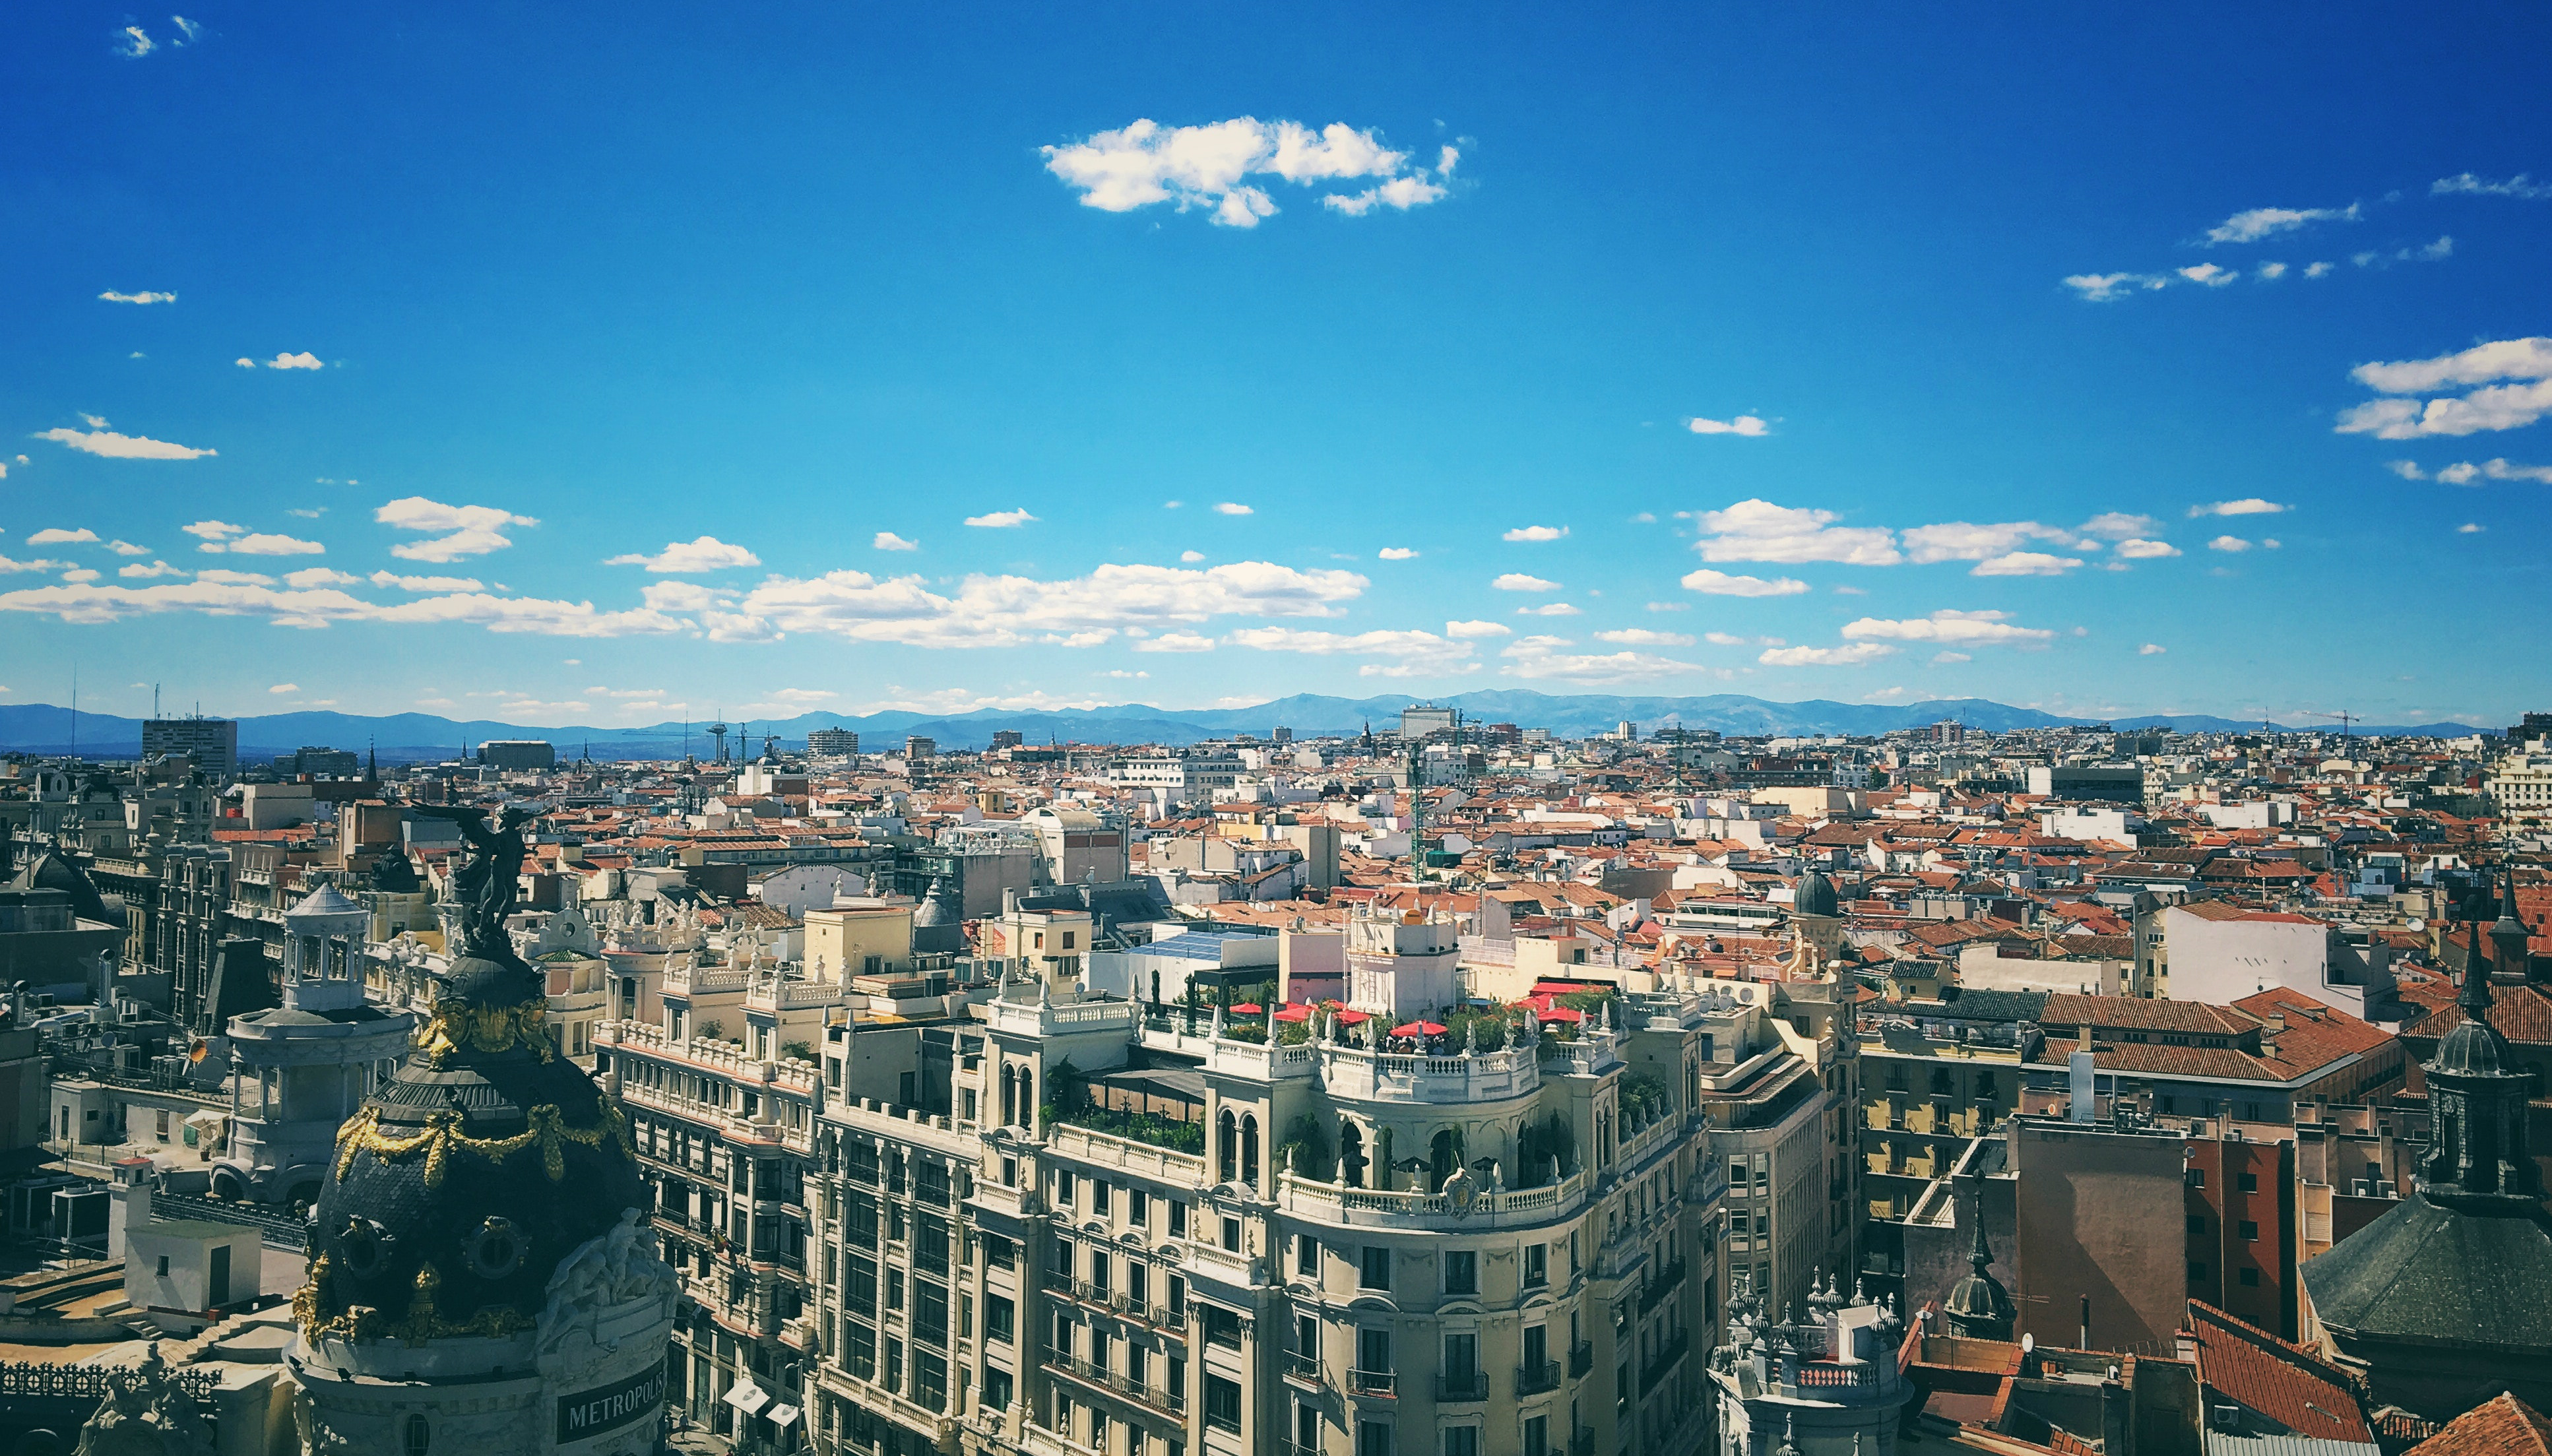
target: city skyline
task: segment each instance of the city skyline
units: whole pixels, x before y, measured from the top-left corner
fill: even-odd
[[[2071,715],[2511,722],[2545,687],[2517,626],[2540,578],[2552,351],[2532,264],[2552,238],[2552,173],[2525,124],[2542,28],[2451,11],[2406,35],[2380,12],[2222,22],[2200,49],[2171,15],[1961,29],[1890,17],[1539,19],[1357,18],[1352,54],[1311,14],[1278,33],[1139,17],[992,25],[801,14],[789,31],[644,9],[573,43],[492,9],[374,20],[307,10],[142,19],[84,7],[7,19],[13,216],[0,235],[17,343],[0,368],[0,604],[13,639],[0,703],[66,702],[142,717],[153,687],[226,715],[314,708],[555,724],[1153,703],[1175,708],[1485,688],[1889,702],[1975,697]]]

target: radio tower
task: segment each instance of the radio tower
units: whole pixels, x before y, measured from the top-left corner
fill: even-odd
[[[708,725],[705,730],[712,738],[715,745],[713,759],[714,764],[723,765],[727,763],[726,736],[730,730],[727,724],[720,720]]]

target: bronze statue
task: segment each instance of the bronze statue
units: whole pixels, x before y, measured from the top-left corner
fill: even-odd
[[[486,823],[486,810],[479,806],[426,805],[416,807],[419,814],[456,823],[473,851],[467,864],[451,878],[457,901],[463,906],[461,955],[505,959],[511,955],[503,924],[514,908],[526,849],[519,827],[536,816],[529,810],[510,804],[503,807],[492,831]]]

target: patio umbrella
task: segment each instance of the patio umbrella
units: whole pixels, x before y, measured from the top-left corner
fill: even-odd
[[[1360,1024],[1369,1019],[1369,1013],[1351,1009],[1347,1009],[1336,1012],[1336,1018],[1341,1024],[1348,1025]]]
[[[1583,1021],[1583,1013],[1574,1009],[1554,1005],[1537,1009],[1537,1014],[1542,1020],[1574,1023]]]
[[[1424,1020],[1418,1020],[1395,1027],[1390,1031],[1393,1036],[1432,1036],[1444,1034],[1446,1027],[1441,1024]]]
[[[1299,1004],[1289,1004],[1275,1013],[1274,1019],[1281,1022],[1301,1022],[1308,1021],[1312,1014],[1312,1009],[1309,1005]]]
[[[1231,1007],[1233,1014],[1254,1015],[1260,1014],[1265,1009],[1260,1005],[1253,1002],[1247,1002]]]

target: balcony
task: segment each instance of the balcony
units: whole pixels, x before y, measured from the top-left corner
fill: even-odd
[[[1468,1372],[1438,1373],[1436,1385],[1436,1399],[1439,1403],[1478,1402],[1487,1400],[1487,1384],[1484,1373],[1476,1369]]]
[[[1570,1349],[1568,1356],[1568,1373],[1571,1378],[1579,1378],[1589,1374],[1593,1363],[1593,1349],[1590,1342],[1581,1341]]]
[[[1395,1373],[1350,1369],[1348,1373],[1349,1392],[1359,1396],[1397,1399],[1396,1377]]]
[[[1657,1271],[1648,1285],[1642,1296],[1640,1308],[1644,1315],[1651,1311],[1673,1294],[1683,1282],[1687,1271],[1687,1264],[1680,1258],[1675,1262]]]
[[[1518,1399],[1522,1399],[1554,1390],[1559,1386],[1561,1366],[1556,1362],[1545,1361],[1536,1365],[1527,1365],[1519,1368],[1516,1375]]]
[[[1317,1354],[1288,1350],[1285,1354],[1285,1367],[1283,1373],[1286,1378],[1317,1391],[1322,1388],[1322,1372]]]

